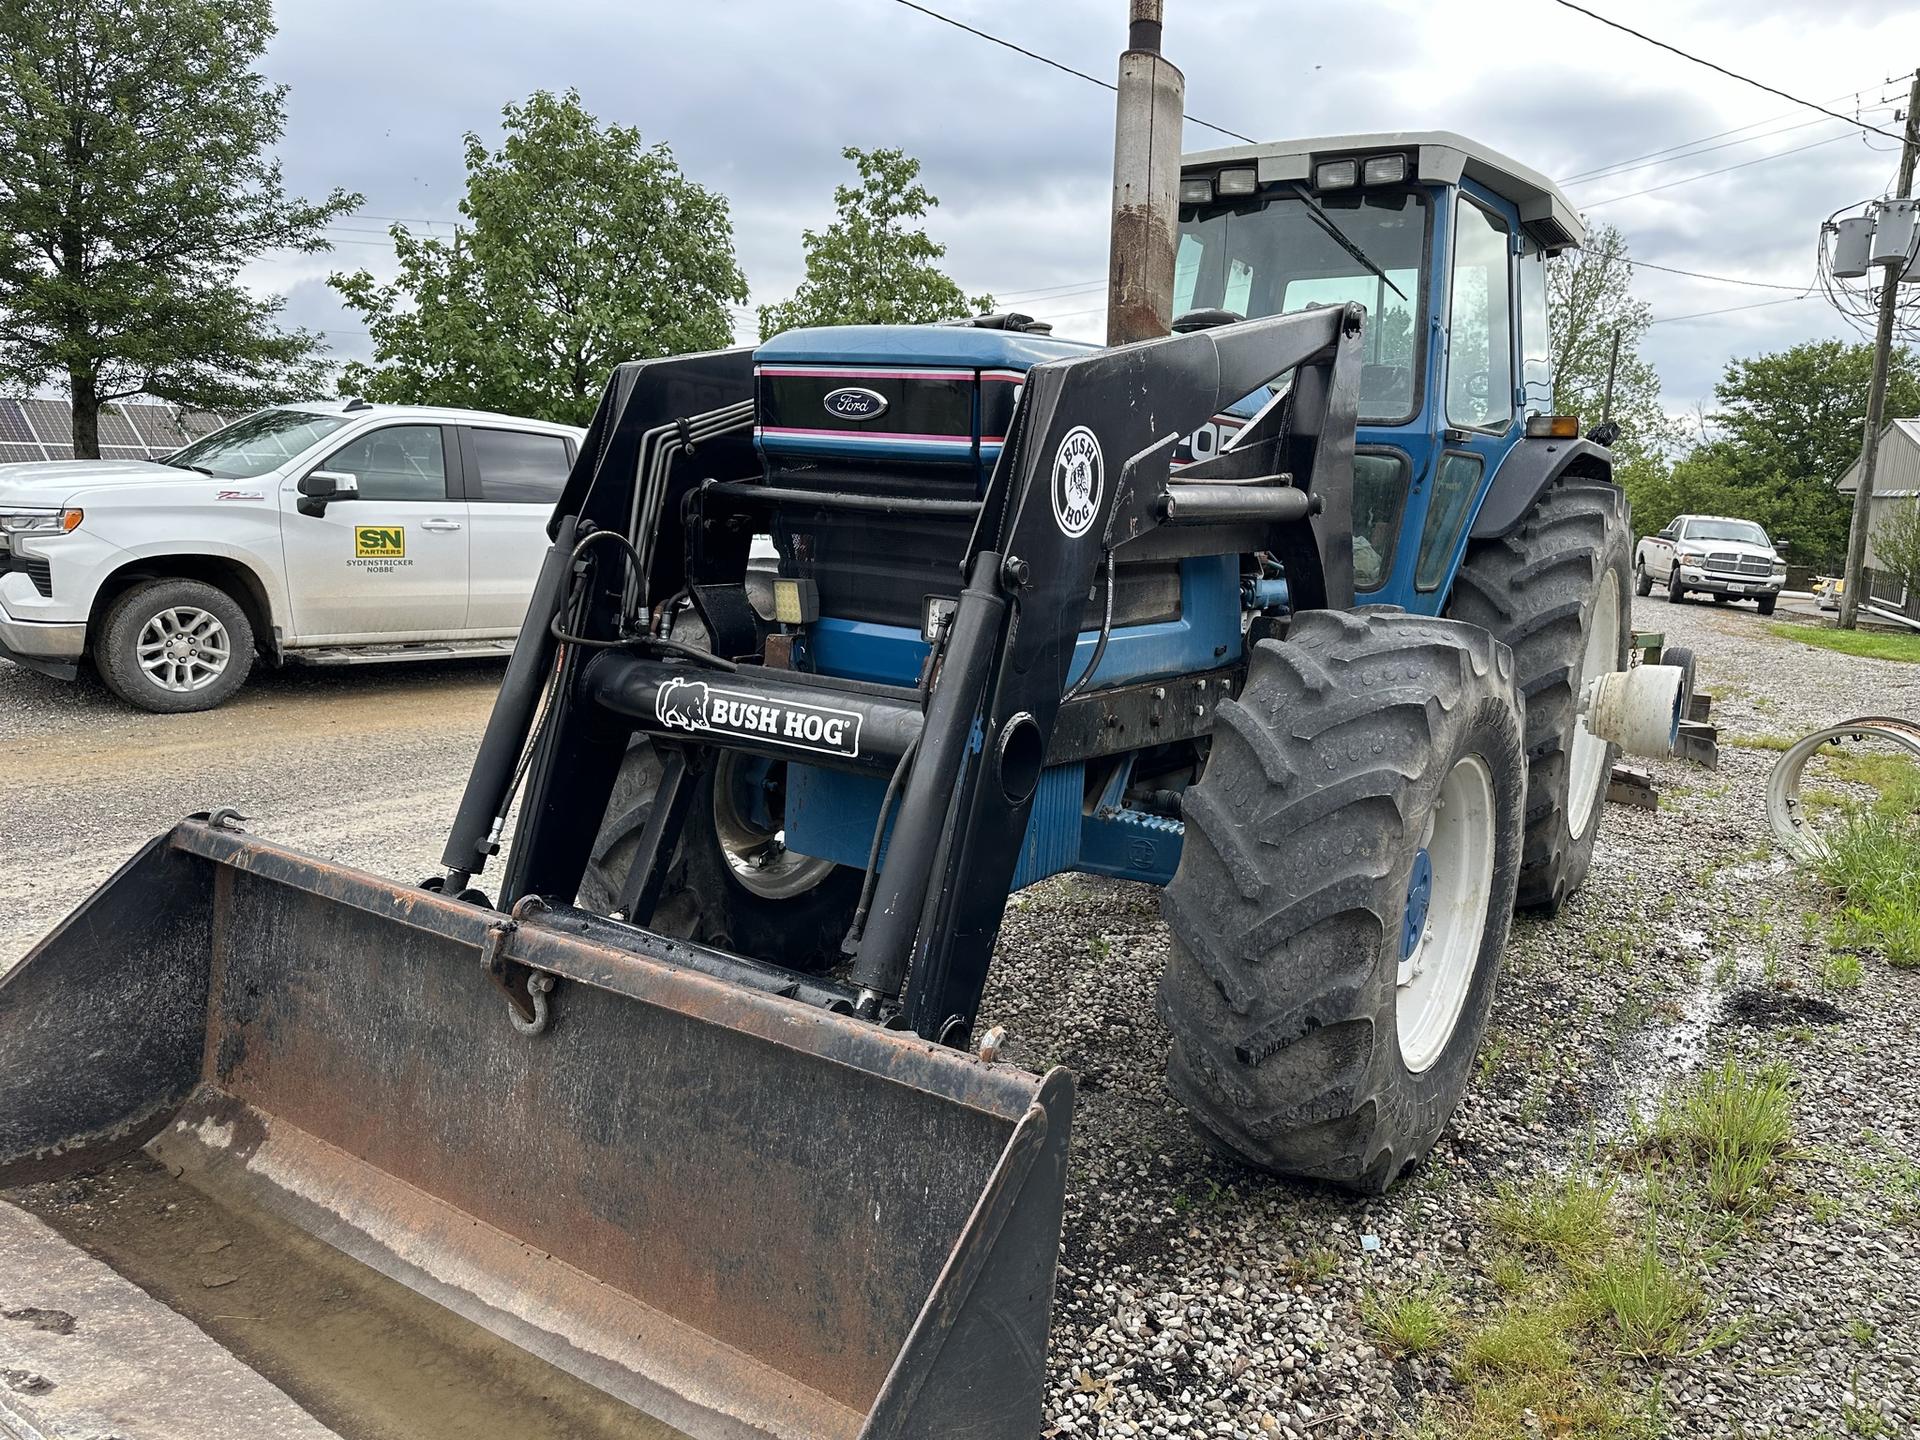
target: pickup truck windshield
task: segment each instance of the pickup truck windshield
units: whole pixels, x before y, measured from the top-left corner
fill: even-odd
[[[1368,315],[1359,404],[1360,420],[1393,424],[1410,419],[1417,407],[1416,374],[1421,352],[1419,317],[1423,312],[1427,233],[1425,197],[1410,191],[1319,196],[1328,219],[1391,278],[1387,286],[1323,230],[1299,197],[1278,197],[1259,202],[1183,208],[1176,265],[1174,315],[1198,308],[1222,308],[1249,318],[1356,300]]]
[[[219,478],[252,479],[272,471],[348,423],[346,417],[293,411],[267,410],[247,416],[166,457],[165,464],[191,469]]]
[[[1763,529],[1753,522],[1728,519],[1707,519],[1686,522],[1684,537],[1689,540],[1700,541],[1720,540],[1769,546],[1770,542]]]

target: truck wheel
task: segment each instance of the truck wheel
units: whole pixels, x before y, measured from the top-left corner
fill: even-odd
[[[1777,596],[1762,596],[1757,601],[1758,613],[1763,616],[1771,616],[1776,612]]]
[[[1590,865],[1608,774],[1618,750],[1592,737],[1576,708],[1583,683],[1597,674],[1627,667],[1630,654],[1629,548],[1631,541],[1625,496],[1608,481],[1573,475],[1550,484],[1514,533],[1469,547],[1446,613],[1481,627],[1512,648],[1526,705],[1527,800],[1525,845],[1517,904],[1552,915],[1583,882]]]
[[[1685,589],[1680,583],[1680,571],[1677,564],[1670,573],[1667,585],[1667,598],[1670,603],[1676,604],[1681,603],[1686,593]]]
[[[1466,1087],[1506,942],[1519,870],[1524,793],[1521,704],[1511,653],[1482,630],[1447,620],[1370,610],[1302,613],[1284,640],[1257,644],[1241,697],[1220,707],[1206,773],[1186,794],[1184,854],[1162,901],[1173,944],[1158,1003],[1173,1038],[1168,1081],[1204,1136],[1251,1165],[1377,1194],[1434,1144]]]
[[[719,750],[697,778],[681,840],[649,928],[796,969],[819,972],[844,959],[839,949],[857,905],[863,872],[785,849],[779,838],[779,790],[785,766]],[[580,905],[601,914],[613,913],[634,860],[660,778],[659,759],[649,738],[636,735],[630,744],[577,898]]]
[[[1643,562],[1636,559],[1634,566],[1635,576],[1634,590],[1636,595],[1643,598],[1651,594],[1653,583],[1651,578],[1647,571]]]
[[[244,684],[255,658],[253,629],[242,607],[224,590],[196,579],[164,578],[138,583],[115,600],[108,609],[93,652],[97,669],[110,690],[128,704],[153,713],[205,712],[223,703]]]

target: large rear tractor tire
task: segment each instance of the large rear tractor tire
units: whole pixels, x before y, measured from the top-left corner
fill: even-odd
[[[841,945],[857,904],[862,872],[784,849],[779,811],[785,765],[755,761],[736,752],[719,751],[697,777],[682,836],[649,927],[661,933],[691,939],[790,968],[817,973],[842,960]],[[608,916],[616,911],[662,776],[659,758],[648,738],[636,735],[629,747],[578,895],[580,906]]]
[[[1285,639],[1257,644],[1240,699],[1221,706],[1206,772],[1185,797],[1186,836],[1180,866],[1163,899],[1173,947],[1158,1003],[1173,1036],[1168,1082],[1205,1137],[1249,1164],[1375,1194],[1386,1189],[1434,1145],[1465,1089],[1494,988],[1518,878],[1524,787],[1521,705],[1510,653],[1481,630],[1446,620],[1369,610],[1299,614]]]
[[[1576,708],[1583,684],[1600,673],[1627,668],[1631,650],[1629,519],[1625,495],[1608,481],[1574,475],[1550,484],[1514,533],[1470,546],[1448,605],[1448,615],[1484,629],[1512,649],[1525,702],[1527,773],[1526,836],[1516,904],[1552,916],[1584,881],[1590,865],[1609,772],[1619,750],[1592,737]]]

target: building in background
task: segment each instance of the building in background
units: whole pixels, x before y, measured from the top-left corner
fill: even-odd
[[[1873,534],[1896,506],[1910,503],[1920,495],[1920,418],[1889,420],[1883,433],[1878,456],[1869,521],[1869,537],[1865,564],[1871,570],[1881,566],[1873,548]],[[1851,497],[1858,488],[1860,463],[1857,459],[1835,483],[1839,491]]]

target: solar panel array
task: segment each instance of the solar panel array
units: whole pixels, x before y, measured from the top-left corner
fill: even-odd
[[[209,412],[187,411],[155,401],[106,405],[100,411],[98,432],[102,459],[116,460],[158,459],[226,424],[234,417]],[[71,408],[66,400],[32,397],[24,399],[0,398],[0,464],[73,459]]]

